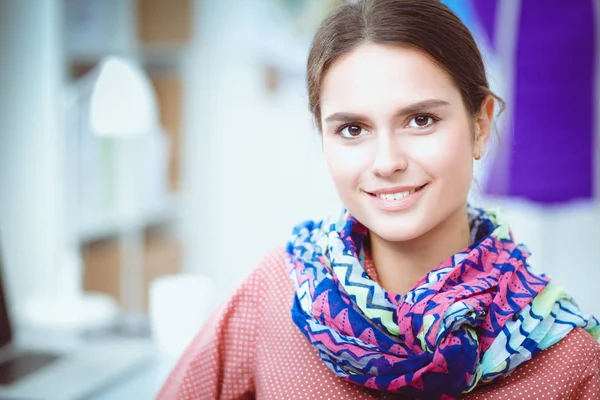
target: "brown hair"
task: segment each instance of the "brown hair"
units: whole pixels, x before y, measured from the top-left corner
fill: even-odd
[[[490,90],[481,54],[469,30],[449,8],[438,0],[360,0],[338,6],[321,24],[313,40],[307,63],[307,80],[310,110],[320,131],[322,130],[320,102],[321,88],[325,76],[334,62],[360,45],[368,42],[377,44],[413,47],[427,54],[449,74],[460,91],[467,111],[473,116],[478,113],[485,98],[491,94],[500,104],[500,112],[504,107],[504,102]]]

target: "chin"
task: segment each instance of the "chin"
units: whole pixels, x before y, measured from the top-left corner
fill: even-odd
[[[373,228],[369,228],[370,231],[385,241],[390,242],[408,242],[417,239],[427,232],[423,231],[423,226],[412,226],[404,224],[391,225],[388,221],[387,223],[373,224]]]
[[[382,239],[389,242],[407,242],[416,239],[425,234],[428,230],[428,221],[420,216],[416,209],[410,212],[398,215],[388,214],[382,214],[376,211],[376,215],[371,215],[364,218],[355,217],[364,225],[368,228],[371,233],[376,235]]]

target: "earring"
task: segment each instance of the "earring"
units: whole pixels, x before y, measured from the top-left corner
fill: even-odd
[[[474,160],[479,160],[483,157],[484,151],[483,147],[479,147],[477,152],[474,157],[476,159]]]
[[[475,161],[476,160],[480,160],[482,158],[483,152],[483,146],[479,145],[478,147],[477,145],[477,150],[474,156]],[[477,142],[478,140],[480,135],[481,129],[478,123],[475,128],[475,138]]]

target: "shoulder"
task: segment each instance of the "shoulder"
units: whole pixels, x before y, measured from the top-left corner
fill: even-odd
[[[597,388],[597,382],[600,378],[600,344],[586,331],[577,327],[561,340],[520,366],[512,373],[505,378],[483,386],[465,398],[471,399],[500,398],[505,395],[517,393],[529,393],[533,395],[542,397],[550,393],[560,398],[568,399],[580,397],[571,397],[586,389],[587,383],[595,379]]]
[[[544,375],[550,378],[562,381],[565,386],[575,384],[590,364],[594,364],[598,365],[600,362],[600,344],[587,332],[581,328],[575,328],[566,336],[560,341],[539,354],[514,372],[516,376],[533,374]]]
[[[268,302],[279,300],[283,297],[289,298],[293,291],[293,287],[292,282],[288,275],[285,251],[284,247],[275,247],[265,253],[246,278],[238,287],[234,294],[229,298],[229,303],[238,303],[241,298],[249,300],[258,305],[262,305]]]
[[[286,310],[290,307],[294,291],[294,287],[292,281],[289,276],[288,270],[286,253],[284,247],[276,247],[265,253],[254,272],[255,278],[262,286],[261,294],[262,304],[271,303],[285,305]]]
[[[545,351],[539,354],[537,358],[544,361],[548,366],[553,364],[556,371],[564,371],[564,375],[571,381],[577,382],[591,365],[600,368],[600,344],[587,332],[581,328],[577,328],[572,331],[563,339],[556,344]]]
[[[587,332],[581,328],[575,328],[565,337],[557,343],[539,354],[533,359],[516,370],[514,374],[517,381],[530,381],[535,376],[539,381],[541,387],[552,388],[561,394],[561,398],[580,398],[579,394],[583,391],[596,390],[600,389],[598,385],[600,378],[600,344]],[[596,392],[592,398],[596,397],[600,392]],[[588,387],[591,383],[595,387]]]
[[[257,266],[255,270],[255,273],[261,276],[266,277],[274,275],[280,275],[285,274],[286,270],[286,260],[285,251],[284,247],[280,246],[281,247],[275,247],[266,252],[262,257]]]
[[[254,268],[251,273],[241,286],[250,284],[266,285],[264,284],[279,286],[292,283],[291,282],[287,274],[285,250],[283,247],[275,247],[266,252]]]
[[[576,328],[567,335],[567,336],[549,349],[549,350],[553,349],[558,353],[568,353],[570,357],[577,356],[581,358],[581,359],[596,360],[600,361],[600,344],[587,332],[581,328]]]

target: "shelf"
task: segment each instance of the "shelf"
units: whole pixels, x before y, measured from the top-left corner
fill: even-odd
[[[140,230],[157,225],[171,222],[178,218],[178,201],[177,194],[171,194],[160,208],[151,209],[144,211],[139,216],[127,217],[115,213],[111,214],[98,215],[96,218],[83,222],[79,229],[79,243],[87,243],[108,238],[115,237],[132,230]]]
[[[66,58],[69,64],[96,64],[106,57],[115,55],[139,61],[145,64],[156,65],[180,65],[187,51],[187,46],[183,44],[152,44],[150,45],[143,45],[137,49],[128,51],[124,51],[119,49],[101,49],[71,50],[66,53]]]

